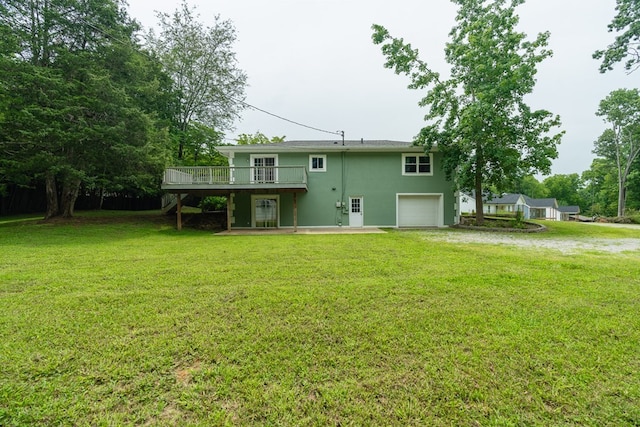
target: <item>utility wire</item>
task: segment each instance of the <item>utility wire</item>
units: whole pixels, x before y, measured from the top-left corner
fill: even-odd
[[[236,101],[248,107],[258,111],[277,118],[284,121],[306,128],[320,132],[335,135],[343,135],[343,132],[339,131],[330,131],[304,124],[295,121],[278,115],[257,107],[247,103],[243,101]]]
[[[344,131],[330,131],[301,123],[281,116],[250,104],[244,101],[235,100],[231,98],[233,100],[255,110],[274,117],[301,127],[307,128],[316,131],[333,135],[338,135],[344,137]],[[111,38],[119,43],[124,45],[125,43],[117,38],[113,36],[108,34],[100,28],[88,22],[81,17],[78,17],[80,21],[96,30],[106,36]]]
[[[344,131],[330,131],[312,126],[301,123],[281,116],[250,104],[244,101],[241,101],[230,98],[232,100],[255,110],[293,124],[302,127],[328,134],[341,136],[344,140]],[[79,21],[105,36],[124,46],[130,44],[122,40],[108,33],[103,29],[85,20],[83,16],[75,16]],[[25,10],[20,8],[17,4],[11,4],[14,8],[25,14]],[[226,139],[232,139],[231,137]]]

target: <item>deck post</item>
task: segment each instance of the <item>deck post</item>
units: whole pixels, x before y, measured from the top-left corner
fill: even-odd
[[[233,193],[230,193],[227,198],[227,231],[230,232],[231,230],[231,219],[232,217],[231,212],[232,200]]]
[[[182,230],[182,196],[179,192],[177,195],[177,230],[180,231]]]
[[[297,209],[298,211],[297,204],[297,192],[293,192],[293,214],[294,228],[294,232],[297,232]]]

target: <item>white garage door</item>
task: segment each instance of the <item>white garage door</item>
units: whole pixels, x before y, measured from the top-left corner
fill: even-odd
[[[440,199],[443,196],[437,195],[398,195],[398,227],[414,227],[437,226],[441,226]]]

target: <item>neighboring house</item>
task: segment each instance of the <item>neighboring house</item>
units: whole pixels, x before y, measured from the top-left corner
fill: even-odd
[[[470,214],[475,213],[476,209],[476,203],[475,192],[468,193],[466,192],[460,192],[459,195],[458,206],[459,204],[459,210],[461,214]]]
[[[343,227],[440,227],[454,224],[457,217],[452,183],[446,179],[440,167],[441,155],[436,150],[426,155],[421,147],[417,147],[408,142],[388,141],[288,141],[270,144],[219,146],[217,150],[229,160],[229,167],[174,167],[166,169],[162,187],[165,191],[179,195],[187,193],[200,196],[223,195],[228,199],[228,229],[252,228]]]
[[[558,209],[560,213],[561,217],[561,220],[565,221],[572,220],[577,220],[579,219],[580,211],[580,207],[578,206],[559,206]]]
[[[500,195],[494,195],[490,197],[486,197],[483,204],[483,213],[488,214],[509,213],[522,212],[525,219],[567,220],[572,216],[579,214],[579,207],[575,206],[559,207],[555,198],[534,199],[522,194],[507,193]],[[465,194],[460,195],[460,211],[466,213],[475,213],[475,199],[474,194]]]
[[[558,220],[562,220],[556,199],[554,198],[534,199],[524,196],[529,209],[529,215],[524,217],[528,219],[537,219]]]
[[[526,202],[525,196],[520,194],[511,194],[507,193],[502,195],[485,196],[483,203],[483,211],[485,214],[512,213],[519,211],[523,212],[525,218],[528,216],[529,208]],[[475,192],[470,193],[460,193],[460,198],[459,202],[460,206],[460,212],[465,213],[475,213],[476,209],[476,203]]]
[[[510,213],[514,214],[519,211],[522,212],[525,219],[529,219],[529,206],[524,195],[520,194],[512,194],[508,193],[500,196],[493,196],[486,199],[484,203],[484,212],[489,214],[494,213]]]

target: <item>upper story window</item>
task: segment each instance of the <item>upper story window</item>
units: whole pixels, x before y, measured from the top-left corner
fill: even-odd
[[[309,158],[309,171],[312,172],[326,172],[326,155],[310,155]]]
[[[432,175],[432,155],[430,154],[423,155],[415,154],[402,154],[402,171],[403,175]]]

